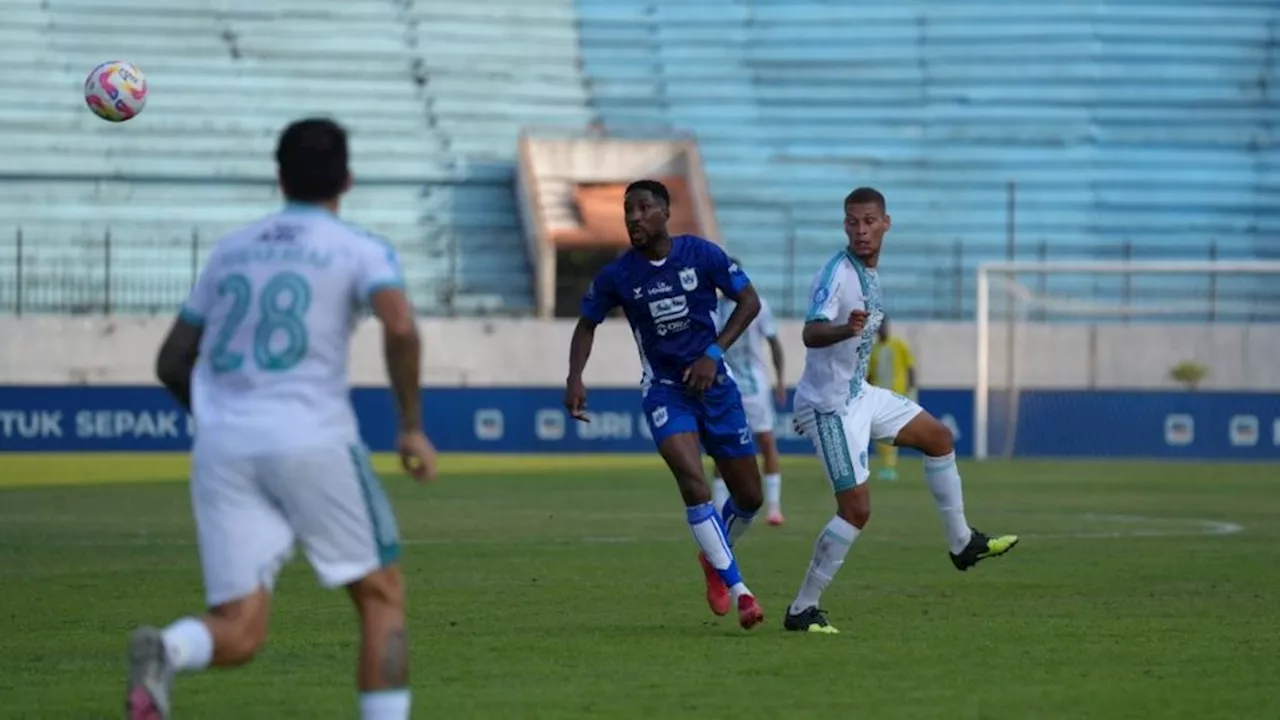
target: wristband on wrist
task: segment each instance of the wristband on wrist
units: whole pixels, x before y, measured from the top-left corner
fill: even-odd
[[[713,343],[704,351],[704,355],[708,356],[717,361],[720,361],[723,357],[723,350],[717,343]]]

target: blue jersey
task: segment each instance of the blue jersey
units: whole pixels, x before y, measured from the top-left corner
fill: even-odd
[[[636,338],[643,370],[642,385],[648,388],[652,383],[682,385],[684,371],[705,352],[717,339],[717,288],[732,298],[751,283],[744,272],[714,243],[693,235],[673,236],[670,255],[660,261],[651,261],[635,250],[629,250],[604,268],[595,279],[582,300],[581,315],[597,323],[601,323],[612,308],[621,305]],[[724,374],[722,360],[720,374]]]

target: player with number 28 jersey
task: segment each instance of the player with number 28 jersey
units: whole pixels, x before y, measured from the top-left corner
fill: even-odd
[[[358,319],[371,312],[383,326],[383,347],[398,415],[397,446],[406,472],[423,481],[434,476],[435,451],[421,429],[420,342],[395,252],[387,244],[338,219],[341,198],[351,186],[345,130],[330,120],[315,118],[294,122],[282,133],[276,152],[281,191],[289,202],[284,209],[223,237],[215,246],[159,353],[156,374],[176,401],[196,417],[190,488],[208,612],[177,620],[165,628],[139,627],[130,638],[126,712],[131,720],[164,720],[171,715],[171,684],[175,674],[248,664],[266,640],[275,576],[300,544],[323,587],[346,589],[359,617],[361,641],[357,671],[361,720],[407,720],[410,714],[404,584],[398,565],[398,531],[392,507],[372,467],[350,403],[347,374],[350,339]]]
[[[205,326],[199,354],[207,360],[196,365],[192,380],[193,402],[201,445],[221,447],[221,453],[252,455],[310,446],[327,439],[343,443],[358,435],[347,387],[347,356],[351,332],[363,313],[364,300],[380,289],[403,285],[395,251],[385,243],[345,223],[326,210],[309,205],[291,204],[283,210],[226,237],[217,244],[180,313],[183,318]]]

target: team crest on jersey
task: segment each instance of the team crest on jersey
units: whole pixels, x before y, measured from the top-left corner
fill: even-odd
[[[695,268],[686,268],[679,271],[678,277],[682,288],[686,291],[692,291],[698,287],[698,282],[697,273]]]
[[[813,305],[816,307],[821,306],[829,297],[829,291],[826,286],[820,286],[815,291],[813,297]]]

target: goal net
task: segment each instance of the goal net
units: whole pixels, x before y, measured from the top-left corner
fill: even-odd
[[[1280,366],[1280,260],[1235,262],[1207,261],[1101,262],[1013,262],[984,264],[978,268],[976,308],[976,377],[974,403],[974,453],[976,458],[1027,456],[1107,456],[1134,439],[1119,432],[1127,417],[1133,417],[1134,392],[1194,390],[1203,387],[1248,390],[1276,383]],[[1175,421],[1158,431],[1174,445],[1181,430]],[[1115,442],[1103,441],[1104,428]]]

